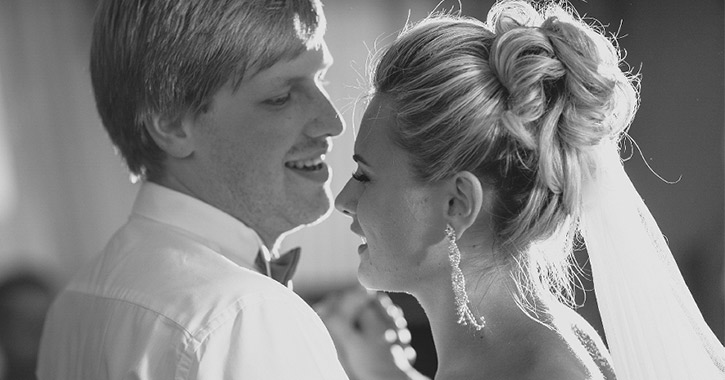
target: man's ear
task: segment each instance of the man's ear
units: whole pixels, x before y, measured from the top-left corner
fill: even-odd
[[[481,211],[484,201],[484,190],[478,177],[467,171],[462,171],[447,180],[449,181],[446,211],[446,218],[448,223],[457,231],[459,235],[475,223]]]
[[[180,158],[185,158],[192,154],[194,150],[193,137],[191,129],[193,126],[192,120],[188,117],[174,118],[158,115],[153,115],[145,121],[145,127],[156,144],[171,157]]]

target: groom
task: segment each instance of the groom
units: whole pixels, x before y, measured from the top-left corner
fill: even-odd
[[[287,287],[287,279],[274,278],[279,244],[284,234],[320,219],[330,209],[329,168],[323,158],[331,148],[331,138],[343,132],[343,123],[319,80],[333,61],[324,40],[325,18],[320,0],[100,0],[95,20],[90,65],[92,82],[98,110],[104,126],[132,173],[143,182],[127,223],[119,229],[99,256],[79,271],[50,309],[44,330],[37,373],[40,379],[347,379],[329,335],[316,313]],[[298,257],[294,253],[284,259],[294,265]]]

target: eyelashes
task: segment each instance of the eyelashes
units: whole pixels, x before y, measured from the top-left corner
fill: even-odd
[[[286,95],[270,99],[265,101],[266,104],[274,106],[282,106],[286,104],[291,98],[291,93],[287,93]]]
[[[325,86],[327,86],[329,82],[325,78],[325,72],[322,72],[314,77],[314,81],[316,88],[313,90],[305,85],[295,85],[290,87],[287,92],[283,95],[268,99],[263,101],[264,104],[275,107],[283,107],[293,100],[293,94],[299,92],[306,96],[311,96],[312,92],[317,91],[324,91]]]
[[[353,172],[351,175],[351,176],[355,181],[360,182],[369,182],[369,177],[363,173]]]

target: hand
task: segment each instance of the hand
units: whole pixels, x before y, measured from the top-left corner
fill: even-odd
[[[332,294],[314,306],[323,321],[326,325],[335,343],[341,363],[352,380],[399,379],[426,379],[411,366],[415,359],[415,351],[410,345],[411,336],[401,309],[384,293],[372,292],[357,286]]]

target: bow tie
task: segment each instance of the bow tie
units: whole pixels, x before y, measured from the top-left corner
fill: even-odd
[[[301,250],[298,246],[281,255],[276,259],[271,259],[267,264],[262,250],[259,251],[255,261],[255,265],[260,272],[270,277],[291,289],[292,287],[292,283],[291,279],[295,272],[300,256]]]

